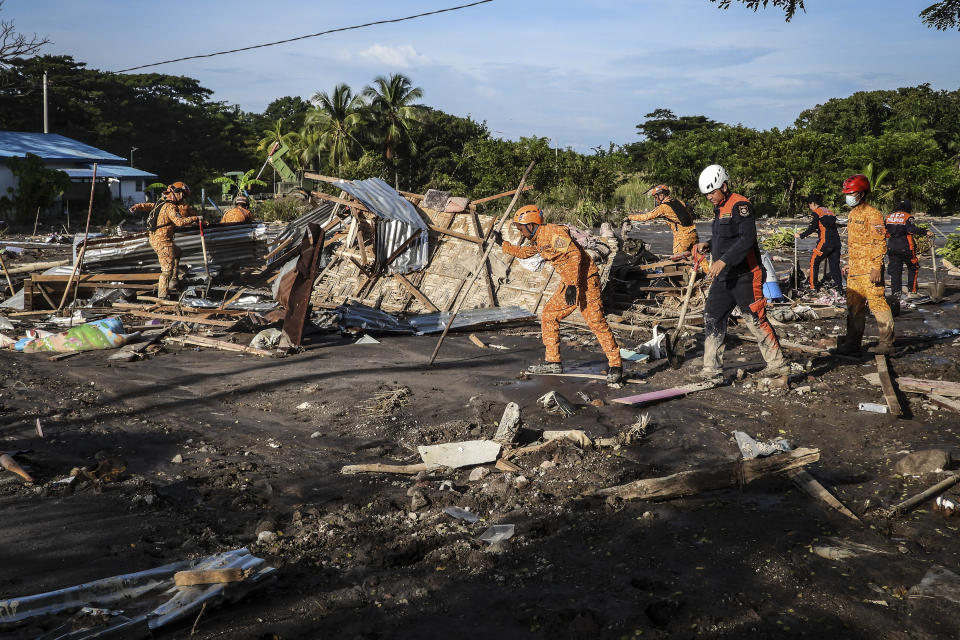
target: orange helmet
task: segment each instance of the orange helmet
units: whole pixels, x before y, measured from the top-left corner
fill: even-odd
[[[661,194],[670,194],[669,188],[665,185],[661,184],[650,188],[645,195],[654,196]]]
[[[173,192],[182,192],[186,194],[190,194],[190,189],[188,185],[181,181],[177,181],[168,186],[167,190],[172,193]]]
[[[516,211],[513,222],[520,225],[531,224],[542,225],[544,221],[542,213],[538,206],[534,205],[525,205]]]

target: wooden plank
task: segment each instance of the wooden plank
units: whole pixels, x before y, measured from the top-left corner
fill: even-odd
[[[129,315],[146,318],[154,318],[174,322],[181,322],[222,327],[232,327],[237,321],[226,321],[216,320],[186,316],[181,316],[136,310],[132,310],[125,312]]]
[[[904,392],[923,394],[933,394],[948,397],[960,397],[960,383],[938,380],[920,379],[904,377],[897,377],[897,384],[900,390]],[[879,373],[863,374],[864,379],[875,385],[881,385]]]
[[[405,475],[414,475],[428,470],[428,465],[424,463],[413,464],[409,465],[400,465],[377,463],[369,464],[347,465],[341,468],[341,474],[374,473],[393,473]]]
[[[432,232],[453,237],[459,239],[477,244],[483,244],[483,238],[467,234],[457,232],[446,229],[431,224],[427,226]]]
[[[272,357],[275,353],[272,351],[261,349],[200,336],[178,336],[176,337],[168,337],[164,341],[204,347],[214,348],[220,350],[256,355],[262,357]]]
[[[763,477],[787,472],[818,461],[820,456],[819,450],[802,448],[791,451],[762,458],[744,459],[656,478],[642,479],[623,485],[601,489],[595,493],[602,496],[613,496],[628,500],[638,499],[645,500],[664,500],[701,493],[707,491],[743,485]]]
[[[518,192],[514,189],[509,191],[500,193],[475,200],[473,200],[469,203],[472,205],[480,204],[503,198],[512,196]],[[522,193],[533,189],[533,185],[525,185],[521,191]]]
[[[120,273],[116,274],[98,273],[86,273],[75,276],[74,280],[78,280],[82,283],[97,282],[149,282],[154,283],[159,279],[160,273],[148,273]],[[60,282],[65,283],[70,281],[70,277],[66,275],[44,274],[38,274],[32,277],[33,282]]]
[[[642,404],[680,397],[696,391],[711,389],[720,385],[708,381],[706,382],[691,384],[659,391],[650,392],[642,394],[612,399],[611,402],[630,405]]]
[[[692,266],[692,262],[685,260],[679,260],[675,261],[671,260],[665,260],[657,262],[635,265],[631,268],[647,271],[646,270],[661,268],[667,266],[683,266],[688,267]]]
[[[496,298],[492,279],[489,259],[482,260],[481,269],[483,270],[484,282],[487,294],[488,302],[491,307],[495,307],[499,306]],[[476,233],[479,237],[484,237],[484,233],[482,227],[479,217],[475,212],[471,212],[471,217]],[[483,250],[482,242],[478,249]]]
[[[282,242],[265,256],[264,257],[264,261],[267,261],[286,247],[294,240],[291,236]]]
[[[415,286],[401,274],[393,274],[393,277],[405,287],[420,303],[433,312],[439,312],[439,309]]]
[[[56,309],[57,307],[56,303],[54,303],[48,294],[43,286],[39,283],[35,283],[37,289],[42,295],[45,301],[49,304],[51,309]]]
[[[60,261],[36,262],[19,265],[6,269],[10,275],[16,275],[42,271],[52,268],[71,264],[70,260],[58,260]]]
[[[960,401],[953,400],[937,394],[929,394],[928,399],[934,404],[940,407],[951,411],[960,413]]]
[[[786,473],[796,485],[810,495],[824,502],[845,516],[859,523],[860,519],[847,508],[807,471],[803,469],[792,469]]]
[[[903,412],[898,398],[892,377],[889,370],[887,358],[885,355],[877,354],[875,360],[877,365],[880,384],[883,391],[884,397],[892,415],[896,417],[901,417]]]
[[[205,584],[213,584],[237,582],[242,581],[246,577],[243,569],[237,568],[229,568],[225,569],[201,570],[187,570],[174,573],[174,581],[176,586],[191,586]]]

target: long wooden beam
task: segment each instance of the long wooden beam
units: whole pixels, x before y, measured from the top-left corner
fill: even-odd
[[[801,448],[792,451],[761,458],[743,459],[661,477],[638,480],[630,483],[598,490],[595,495],[618,497],[627,500],[666,500],[678,497],[698,494],[702,492],[747,484],[760,478],[800,468],[819,460],[820,452],[816,449]]]
[[[512,196],[517,193],[517,188],[512,190],[470,201],[471,205],[481,204],[506,197]],[[533,185],[528,185],[523,187],[520,191],[523,192],[533,189]]]
[[[431,224],[428,226],[430,230],[436,233],[451,236],[463,240],[477,244],[483,244],[484,240],[482,237],[456,232]]]
[[[393,274],[393,277],[401,283],[418,301],[432,312],[439,312],[439,309],[415,286],[406,278],[400,274]]]
[[[222,327],[232,327],[237,321],[228,321],[214,320],[206,318],[199,318],[187,316],[181,316],[136,310],[125,311],[126,314],[138,317],[159,319],[174,322],[181,322]]]

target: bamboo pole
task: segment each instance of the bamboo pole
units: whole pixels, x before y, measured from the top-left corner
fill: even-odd
[[[445,327],[429,360],[428,366],[432,366],[441,346],[461,307],[469,295],[470,290],[477,279],[493,247],[496,243],[490,242],[473,271],[471,279],[467,285],[458,304],[453,309]],[[535,165],[535,161],[531,161],[524,174],[515,193],[503,215],[496,225],[491,226],[491,233],[494,228],[501,231],[518,199],[523,190],[527,178]]]
[[[57,310],[58,314],[62,309],[65,303],[73,279],[79,272],[81,268],[87,242],[92,212],[98,165],[94,162],[92,171],[91,186],[86,224],[83,242],[76,263],[66,286]],[[74,298],[76,300],[76,292]]]
[[[9,287],[11,295],[15,295],[16,292],[11,280],[10,273],[7,268],[1,254],[0,256],[0,266],[2,269]]]

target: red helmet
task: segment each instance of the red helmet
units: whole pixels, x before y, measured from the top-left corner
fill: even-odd
[[[867,177],[862,174],[856,174],[843,181],[842,192],[843,194],[864,193],[871,191],[870,183]]]

